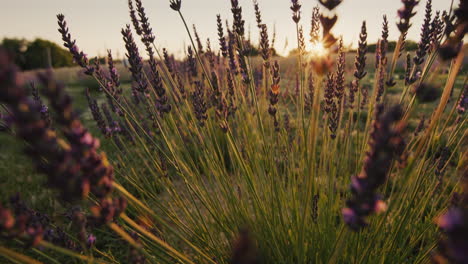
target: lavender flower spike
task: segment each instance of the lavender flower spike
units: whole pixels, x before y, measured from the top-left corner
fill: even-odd
[[[410,20],[416,13],[417,12],[413,12],[414,7],[419,4],[419,0],[402,0],[402,2],[404,6],[400,9],[398,11],[398,15],[400,19],[400,20],[397,24],[398,28],[402,34],[405,34],[409,29],[411,27]]]
[[[74,62],[78,64],[80,66],[85,69],[85,73],[89,75],[92,75],[94,71],[93,67],[89,65],[89,61],[86,54],[79,50],[76,44],[76,40],[72,40],[71,35],[67,26],[67,22],[65,20],[65,16],[62,14],[58,14],[57,16],[59,28],[58,31],[61,33],[63,42],[65,43],[63,45],[67,48],[68,48],[73,57]]]
[[[181,8],[181,0],[170,0],[170,5],[171,9],[173,9],[175,11],[179,12]]]

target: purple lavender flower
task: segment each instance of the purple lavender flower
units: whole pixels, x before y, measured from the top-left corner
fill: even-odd
[[[256,19],[257,25],[257,26],[260,30],[262,23],[262,17],[260,8],[257,0],[253,0],[254,7]]]
[[[76,40],[72,40],[71,35],[67,26],[67,22],[65,20],[65,16],[62,14],[58,14],[57,16],[59,28],[58,31],[61,33],[63,42],[65,43],[63,45],[67,48],[68,48],[73,57],[74,62],[81,66],[81,67],[85,69],[85,73],[88,75],[92,75],[94,73],[94,69],[93,67],[89,65],[89,62],[87,56],[83,52],[79,50],[76,44]]]
[[[443,239],[439,242],[438,249],[438,254],[433,257],[434,263],[454,263],[459,264],[468,263],[468,225],[467,227],[468,219],[468,209],[461,207],[452,207],[444,214],[437,219],[437,223],[444,235]]]
[[[465,85],[464,87],[461,95],[457,105],[457,113],[461,115],[465,113],[467,108],[468,108],[468,85]]]
[[[196,28],[195,24],[193,24],[193,29],[195,40],[197,44],[197,50],[199,54],[203,54],[204,52],[203,45],[201,41],[200,37]]]
[[[181,8],[181,0],[170,0],[170,8],[174,10],[175,11],[179,12]]]
[[[94,246],[96,242],[96,238],[93,234],[89,234],[86,241],[86,245],[90,248]]]
[[[369,144],[370,150],[365,158],[364,165],[360,174],[351,178],[351,187],[352,197],[346,201],[347,207],[342,210],[343,217],[346,224],[352,229],[357,231],[367,225],[365,218],[371,214],[380,212],[385,210],[386,206],[381,197],[375,193],[378,187],[383,184],[386,180],[394,158],[400,156],[405,146],[402,134],[404,127],[399,121],[402,117],[403,113],[400,106],[393,107],[384,113],[384,106],[381,104],[376,107],[376,118],[374,122]]]
[[[235,45],[236,41],[235,35],[228,29],[228,34],[229,38],[228,43],[228,48],[229,64],[230,70],[236,75],[240,74],[239,73],[238,67],[236,61],[235,51],[236,47]],[[227,28],[229,28],[228,25]]]
[[[270,64],[269,65],[270,51],[271,53],[270,49],[268,36],[267,27],[265,24],[261,24],[263,25],[260,25],[261,30],[260,35],[260,43],[261,55],[264,61],[264,64],[266,68],[269,68]]]
[[[207,105],[205,99],[204,87],[203,86],[201,82],[197,81],[193,84],[195,85],[195,90],[192,94],[192,102],[195,114],[200,126],[203,127],[208,117],[206,113],[207,109]]]
[[[221,17],[218,13],[217,18],[217,25],[218,37],[220,48],[221,51],[224,58],[227,58],[228,56],[228,50],[226,42],[226,37],[225,39],[224,32]]]
[[[88,105],[90,109],[92,116],[101,132],[104,136],[109,137],[110,137],[109,128],[106,123],[102,116],[102,115],[101,111],[97,102],[94,98],[92,98],[90,94],[89,89],[87,89],[86,92],[86,97],[88,101]]]
[[[5,236],[10,239],[21,238],[26,239],[26,247],[32,247],[36,246],[43,240],[44,230],[43,225],[38,219],[34,217],[33,213],[29,210],[16,210],[13,213],[10,209],[4,208],[0,203],[0,232]]]
[[[398,28],[402,34],[406,33],[411,26],[410,21],[410,20],[416,13],[417,12],[413,12],[414,7],[419,4],[419,0],[402,0],[402,2],[404,6],[400,9],[398,11],[398,16],[400,20],[397,24]]]
[[[445,13],[443,16],[445,24],[445,33],[446,39],[441,46],[439,50],[440,55],[443,60],[449,60],[455,58],[461,49],[463,42],[464,38],[468,32],[468,16],[466,15],[468,12],[468,2],[465,0],[460,0],[460,4],[454,11],[452,17]]]
[[[148,93],[147,86],[148,88],[148,84],[143,72],[143,63],[137,47],[130,29],[130,25],[127,25],[121,32],[123,36],[123,40],[124,40],[127,51],[126,55],[130,65],[129,69],[132,74],[133,80],[135,85],[131,88],[141,93],[146,94]]]
[[[137,34],[138,35],[142,35],[142,31],[139,20],[138,19],[136,15],[136,12],[133,5],[133,0],[128,0],[128,5],[130,12],[130,17],[135,30]]]
[[[242,9],[239,5],[238,0],[231,0],[231,6],[232,6],[231,10],[233,14],[234,25],[233,23],[235,33],[240,36],[243,37],[245,32],[244,26],[245,22],[242,18]]]
[[[195,57],[195,55],[191,46],[188,46],[187,51],[187,61],[188,67],[190,71],[192,77],[196,78],[198,76],[197,63]]]
[[[428,51],[430,47],[431,35],[432,34],[431,29],[432,7],[432,0],[428,0],[426,5],[426,9],[424,23],[421,29],[421,39],[419,43],[418,44],[418,48],[416,52],[416,54],[413,60],[416,65],[420,65],[424,62],[424,58]]]
[[[356,57],[355,60],[355,68],[354,76],[359,80],[365,77],[367,73],[365,70],[366,62],[367,56],[366,58],[367,48],[367,34],[366,23],[367,22],[363,21],[359,38],[359,44]]]
[[[114,172],[105,155],[98,152],[99,141],[91,135],[78,119],[72,107],[71,98],[65,91],[64,87],[53,80],[50,72],[46,74],[41,74],[37,77],[46,88],[44,92],[48,99],[53,110],[56,114],[55,119],[61,130],[62,138],[48,128],[45,123],[40,117],[40,105],[28,98],[17,69],[9,58],[0,49],[0,101],[7,104],[14,117],[14,124],[17,131],[16,135],[26,141],[28,146],[26,152],[32,159],[39,171],[47,175],[49,185],[61,191],[62,199],[71,200],[79,198],[86,198],[90,192],[97,198],[101,200],[100,207],[103,201],[107,199],[111,192],[114,176]],[[125,208],[124,203],[120,202],[112,208],[112,212],[121,213]]]
[[[339,48],[337,62],[337,70],[335,78],[335,95],[338,100],[338,101],[342,101],[344,93],[345,72],[345,65],[346,67],[345,58],[345,54],[343,46],[343,40],[341,37],[339,44]]]
[[[296,24],[299,23],[301,17],[301,13],[300,8],[301,10],[301,3],[300,5],[299,0],[291,0],[291,6],[290,8],[293,12],[292,20],[293,18],[293,20]]]
[[[279,100],[280,88],[280,83],[281,77],[280,79],[279,62],[275,61],[271,69],[271,73],[273,81],[271,85],[271,89],[268,94],[269,95],[269,99],[270,105],[269,103],[268,113],[272,116],[274,123],[275,131],[279,133],[279,123],[277,117],[277,111],[276,104],[277,104]]]

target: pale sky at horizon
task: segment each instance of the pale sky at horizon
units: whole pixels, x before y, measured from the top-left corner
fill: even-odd
[[[0,0],[0,22],[2,26],[0,32],[0,40],[5,37],[25,38],[30,40],[37,37],[47,39],[62,44],[61,38],[57,30],[56,14],[61,13],[65,14],[72,36],[77,39],[78,47],[91,56],[105,55],[106,49],[111,49],[116,52],[122,57],[124,53],[124,45],[120,33],[120,29],[130,22],[128,11],[127,0],[83,0],[79,1],[65,0]],[[356,45],[362,21],[367,20],[368,36],[368,42],[373,43],[379,38],[381,29],[382,17],[385,13],[388,17],[390,26],[390,40],[397,40],[399,33],[395,24],[397,11],[402,5],[400,0],[344,0],[337,10],[339,18],[333,31],[338,36],[342,34],[346,45]],[[150,23],[156,36],[156,46],[165,47],[177,55],[183,54],[183,47],[189,44],[189,40],[178,14],[169,8],[169,0],[142,0],[150,19]],[[232,15],[230,11],[230,0],[182,0],[182,11],[190,27],[195,24],[202,39],[210,38],[212,45],[217,51],[218,47],[216,31],[216,14],[221,14],[222,18],[232,20]],[[277,33],[276,48],[281,55],[296,46],[295,25],[291,18],[290,0],[258,0],[262,11],[263,21],[269,27],[270,39],[274,23]],[[238,0],[243,8],[243,15],[246,22],[246,33],[251,28],[252,39],[257,41],[259,32],[256,26],[252,0]],[[417,9],[418,13],[412,21],[413,25],[409,32],[408,39],[419,40],[420,29],[424,15],[425,0],[422,0]],[[302,0],[302,16],[301,23],[308,38],[312,8],[318,4],[318,0]],[[452,0],[433,0],[433,10],[449,10]],[[289,44],[288,49],[284,50],[286,38]],[[455,6],[460,1],[455,0]]]

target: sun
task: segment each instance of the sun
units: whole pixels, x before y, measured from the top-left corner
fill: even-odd
[[[322,57],[326,55],[327,55],[328,51],[320,40],[316,42],[312,43],[309,42],[307,49],[308,52],[311,57]]]

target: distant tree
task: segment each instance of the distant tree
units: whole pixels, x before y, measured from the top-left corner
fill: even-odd
[[[416,50],[418,45],[417,42],[409,40],[407,40],[405,44],[405,50],[408,51],[414,51]],[[396,42],[394,41],[390,41],[388,44],[388,50],[389,52],[393,52],[396,46]],[[377,44],[376,43],[368,45],[368,51],[371,52],[375,52]]]
[[[28,49],[25,53],[25,57],[27,62],[27,69],[47,68],[49,63],[55,68],[60,67],[73,66],[73,61],[72,57],[69,52],[52,42],[46,40],[40,39],[36,39],[28,45]]]
[[[15,64],[19,66],[20,68],[24,69],[26,63],[24,55],[24,53],[27,49],[28,48],[28,44],[27,40],[23,39],[9,38],[4,38],[1,44],[8,52],[14,56]]]
[[[29,70],[41,68],[46,68],[50,66],[55,68],[73,66],[73,60],[69,52],[53,42],[41,39],[38,38],[31,42],[24,39],[11,39],[5,38],[2,42],[2,46],[14,55],[16,64],[23,70]]]
[[[103,65],[101,64],[106,64],[107,62],[107,57],[92,57],[94,58],[92,58],[89,60],[90,64],[94,64],[96,59],[97,58],[99,63],[99,64]],[[114,60],[115,63],[118,60]]]

